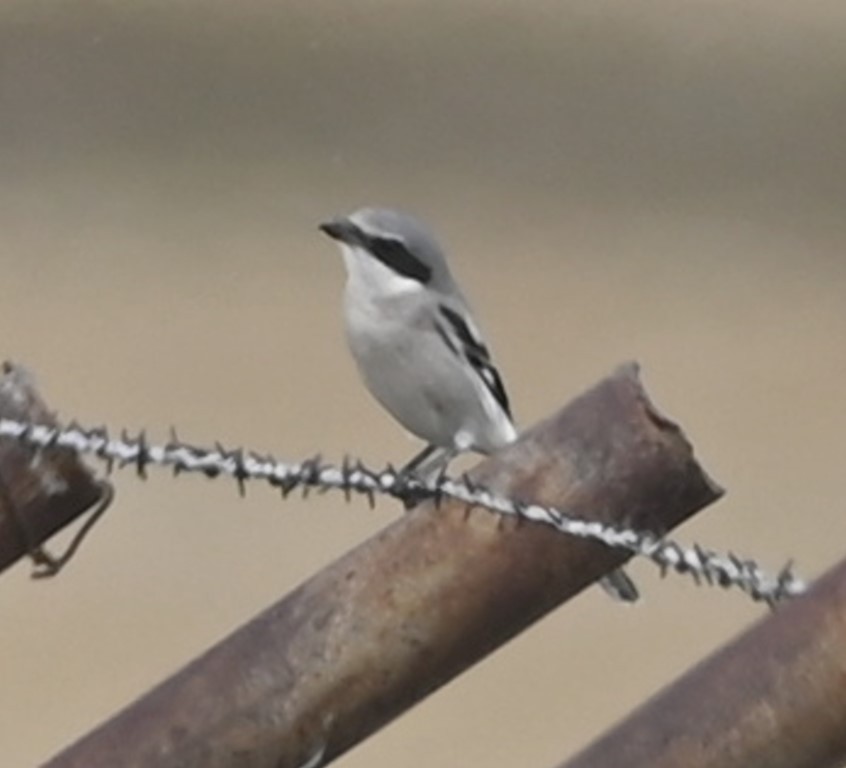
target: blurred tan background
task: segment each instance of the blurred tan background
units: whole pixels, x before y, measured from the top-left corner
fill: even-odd
[[[846,86],[846,9],[841,2],[575,0],[564,3],[328,1],[2,0],[0,4],[0,355],[30,366],[62,417],[148,430],[163,440],[171,423],[191,441],[241,444],[294,459],[319,450],[336,461],[347,451],[376,463],[402,461],[418,448],[366,396],[344,347],[339,307],[343,264],[315,227],[320,218],[372,202],[403,207],[425,218],[441,236],[490,338],[522,424],[548,414],[625,359],[636,358],[657,405],[684,426],[704,463],[729,495],[678,533],[683,540],[753,556],[774,567],[794,556],[803,575],[816,576],[846,553],[843,480],[846,354]],[[6,766],[33,766],[94,726],[398,514],[392,503],[344,505],[337,496],[285,502],[261,487],[239,501],[235,486],[153,472],[148,482],[117,474],[117,501],[68,570],[49,584],[30,582],[26,563],[0,577],[0,735]],[[574,752],[648,696],[764,613],[737,594],[702,589],[634,567],[646,599],[635,609],[620,608],[592,589],[339,761],[341,766],[548,766]]]

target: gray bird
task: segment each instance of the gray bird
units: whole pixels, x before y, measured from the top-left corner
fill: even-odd
[[[368,390],[408,431],[425,440],[428,446],[403,468],[424,478],[445,467],[457,454],[467,451],[489,454],[514,441],[517,436],[505,388],[462,292],[452,276],[440,245],[422,222],[407,214],[385,208],[363,208],[346,217],[340,217],[320,224],[320,230],[338,242],[347,270],[344,311],[348,344]],[[604,579],[604,587],[617,598],[629,601],[637,598],[636,586],[620,571]]]

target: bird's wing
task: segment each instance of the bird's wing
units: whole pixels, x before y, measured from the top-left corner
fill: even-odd
[[[438,308],[438,315],[435,322],[437,332],[454,353],[461,356],[477,374],[506,414],[511,420],[510,403],[501,377],[491,360],[489,351],[469,316],[442,302]]]

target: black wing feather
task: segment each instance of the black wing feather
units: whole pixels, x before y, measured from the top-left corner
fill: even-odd
[[[442,304],[439,309],[442,315],[450,325],[461,344],[463,355],[480,377],[483,382],[507,415],[511,419],[510,403],[501,377],[492,363],[489,351],[486,345],[474,335],[461,315],[447,306]],[[449,346],[455,351],[455,346],[447,333],[440,326],[436,326],[439,333]]]

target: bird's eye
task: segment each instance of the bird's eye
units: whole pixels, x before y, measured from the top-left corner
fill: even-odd
[[[412,253],[403,242],[392,238],[380,237],[374,237],[369,239],[367,246],[371,254],[381,262],[402,276],[412,279],[424,284],[430,281],[432,274],[432,269]]]

